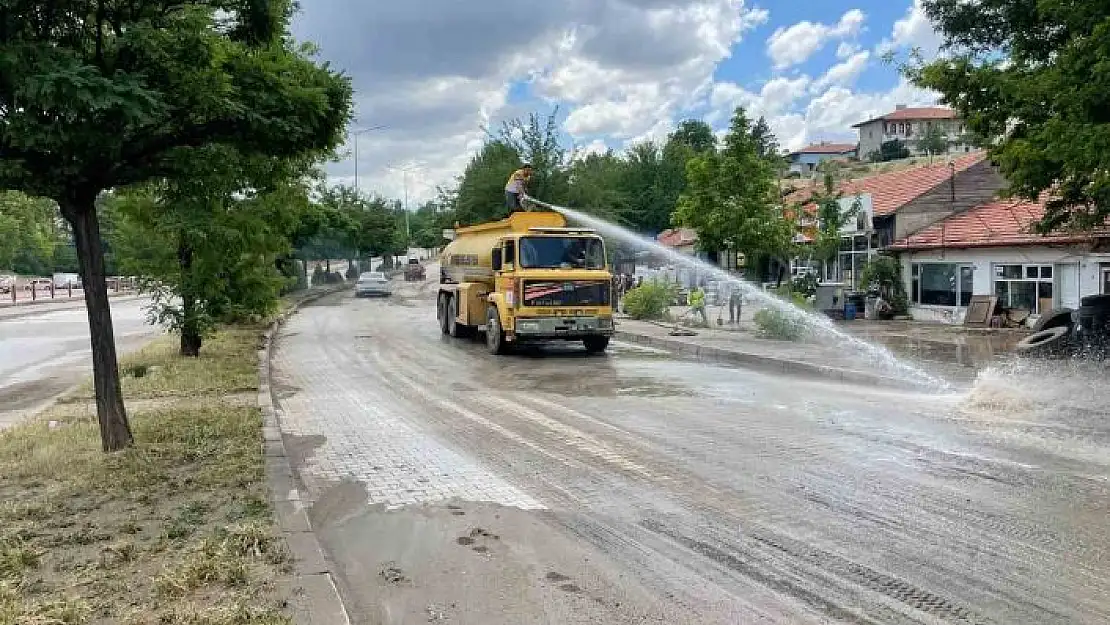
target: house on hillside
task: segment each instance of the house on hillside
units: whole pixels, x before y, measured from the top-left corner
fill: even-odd
[[[788,157],[790,163],[789,170],[803,175],[813,173],[821,162],[832,160],[844,160],[857,157],[857,148],[856,144],[821,142],[790,153]]]
[[[1033,234],[1032,227],[1044,214],[1044,204],[1013,200],[997,200],[987,202],[941,220],[896,241],[887,249],[901,261],[914,319],[961,323],[972,295],[996,295],[1004,308],[1028,310],[1034,316],[1062,306],[1077,308],[1081,298],[1089,295],[1110,293],[1110,230],[1092,234],[1058,233],[1044,236]]]
[[[867,160],[872,153],[879,151],[883,143],[897,139],[903,142],[912,154],[921,155],[925,152],[919,148],[918,142],[930,127],[938,127],[947,139],[949,146],[949,153],[969,153],[973,148],[966,142],[966,126],[954,110],[942,107],[908,107],[904,105],[897,105],[895,111],[856,124],[852,127],[858,129],[858,155],[861,160]]]
[[[838,186],[842,214],[850,211],[856,213],[842,226],[840,249],[834,259],[821,263],[819,267],[804,259],[797,259],[793,273],[817,270],[822,283],[842,285],[851,291],[860,288],[859,277],[864,265],[886,247],[952,215],[961,213],[992,200],[1005,185],[1005,181],[987,159],[985,153],[976,152],[946,161],[841,182]],[[801,205],[799,224],[799,240],[812,239],[819,225],[816,221],[817,206],[811,202],[817,183],[812,187],[795,190],[786,200]]]

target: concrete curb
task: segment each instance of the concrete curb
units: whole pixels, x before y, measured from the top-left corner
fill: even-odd
[[[627,331],[617,330],[613,336],[617,340],[672,352],[679,356],[710,363],[735,365],[762,371],[792,375],[816,375],[830,380],[854,384],[903,389],[914,388],[914,385],[898,379],[877,374],[833,367],[784,358],[773,357],[730,349],[720,348],[677,339],[656,337]]]
[[[291,595],[290,605],[297,625],[350,625],[350,619],[334,580],[330,565],[313,530],[307,513],[308,499],[301,491],[292,466],[287,456],[271,386],[271,360],[273,343],[280,326],[302,306],[326,296],[346,290],[350,286],[344,285],[338,288],[325,288],[296,302],[271,324],[263,336],[264,345],[259,351],[259,379],[258,402],[263,418],[263,447],[266,479],[276,520],[294,559],[294,575],[282,585]]]

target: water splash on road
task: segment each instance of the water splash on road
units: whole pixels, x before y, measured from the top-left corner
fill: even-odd
[[[858,358],[864,363],[879,371],[913,385],[931,390],[945,391],[951,388],[949,383],[914,365],[900,359],[887,349],[850,334],[837,327],[829,317],[804,310],[712,265],[690,256],[680,253],[610,222],[568,207],[553,205],[528,197],[525,201],[536,206],[558,212],[575,221],[592,228],[605,235],[664,258],[678,266],[686,267],[711,276],[717,280],[742,289],[749,298],[757,301],[764,306],[775,310],[804,325],[811,336],[829,345],[833,345]]]

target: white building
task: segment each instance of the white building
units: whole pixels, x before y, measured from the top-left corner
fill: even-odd
[[[966,128],[954,110],[942,107],[926,107],[912,108],[899,104],[893,112],[855,124],[853,128],[858,129],[858,157],[862,160],[867,160],[873,152],[879,151],[883,143],[897,139],[903,142],[913,155],[921,155],[925,152],[919,148],[918,142],[932,126],[939,128],[947,140],[949,153],[969,153],[973,148],[965,142]]]
[[[1001,307],[1026,311],[1035,316],[1059,307],[1077,308],[1084,296],[1110,292],[1110,232],[1092,235],[1064,233],[1044,236],[1033,234],[1032,227],[1044,214],[1043,204],[1011,200],[999,200],[953,215],[896,242],[887,249],[900,257],[912,315],[915,320],[961,323],[972,295],[998,296]]]

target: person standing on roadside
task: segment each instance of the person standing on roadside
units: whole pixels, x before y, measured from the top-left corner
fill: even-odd
[[[701,285],[697,285],[691,292],[689,296],[689,304],[691,308],[691,313],[695,315],[700,315],[703,327],[709,325],[706,309],[706,294]]]
[[[533,170],[531,164],[525,162],[521,168],[514,171],[511,175],[505,187],[506,205],[510,214],[522,210],[521,202],[521,198],[526,190],[527,184],[530,180]]]
[[[740,287],[735,284],[730,284],[729,307],[729,324],[739,324],[741,320],[743,297]]]

